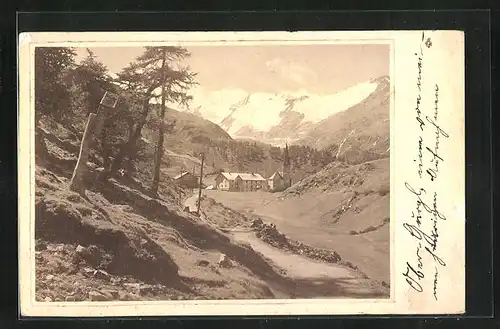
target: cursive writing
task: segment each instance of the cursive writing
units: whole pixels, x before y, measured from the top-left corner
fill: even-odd
[[[419,281],[424,278],[424,274],[419,270],[415,270],[407,261],[406,266],[406,272],[402,274],[406,278],[406,282],[410,285],[411,288],[418,292],[422,292],[423,288]]]
[[[443,229],[439,227],[440,221],[448,220],[441,209],[439,194],[434,188],[433,183],[438,179],[442,165],[445,161],[442,146],[442,141],[449,138],[449,135],[442,126],[444,121],[439,114],[441,91],[439,84],[428,80],[424,73],[424,52],[431,48],[432,41],[423,34],[419,50],[415,53],[417,70],[416,77],[416,104],[414,108],[416,122],[416,151],[412,157],[413,163],[415,163],[418,183],[405,182],[406,191],[412,196],[412,209],[408,209],[410,217],[402,225],[415,243],[415,252],[413,259],[407,259],[401,273],[411,290],[421,293],[427,290],[426,284],[432,285],[432,295],[436,301],[438,298],[438,291],[439,269],[446,266],[446,262],[440,254],[439,246],[441,237],[444,233]],[[434,273],[428,273],[432,267],[434,268]]]
[[[433,295],[436,301],[437,299],[438,301],[437,293],[437,289],[438,277],[439,273],[437,267],[435,267],[435,271],[433,285]]]
[[[435,192],[433,200],[432,207],[425,203],[422,198],[426,191],[426,190],[420,187],[417,192],[408,182],[405,182],[405,186],[411,193],[417,197],[416,206],[416,210],[419,215],[422,213],[421,208],[422,208],[429,213],[434,216],[445,221],[446,217],[438,210],[437,199],[437,195]],[[417,217],[418,220],[422,217]]]
[[[416,113],[417,114],[416,119],[419,124],[421,131],[423,131],[423,126],[425,126],[425,123],[422,118],[422,112],[420,108],[421,103],[422,99],[421,90],[422,92],[422,81],[423,59],[423,52],[421,47],[420,49],[420,53],[415,53],[415,55],[418,59],[417,64],[418,73],[417,78],[417,85],[418,93],[416,101],[416,105],[415,109]]]
[[[439,163],[444,161],[442,157],[439,154],[440,137],[442,136],[449,139],[449,135],[437,124],[438,113],[439,95],[439,87],[436,83],[435,88],[434,115],[433,119],[427,115],[426,117],[427,122],[431,124],[435,129],[435,141],[433,149],[426,146],[426,150],[432,155],[431,161],[432,167],[427,169],[426,172],[428,174],[431,181],[434,181],[437,177]]]
[[[423,168],[423,139],[420,135],[419,137],[418,142],[418,168],[417,172],[419,176],[419,178],[422,178]],[[417,160],[413,160],[416,162],[417,162]]]

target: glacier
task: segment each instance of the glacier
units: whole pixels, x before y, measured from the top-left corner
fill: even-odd
[[[263,92],[251,93],[241,89],[231,88],[214,91],[205,91],[201,86],[192,90],[193,100],[189,108],[184,110],[196,109],[196,112],[204,118],[219,125],[235,138],[245,137],[238,134],[242,129],[265,133],[274,127],[280,125],[284,112],[293,111],[302,115],[302,122],[315,124],[337,113],[344,111],[361,102],[376,90],[378,83],[372,79],[332,94],[323,94],[311,93],[305,90],[299,90],[292,93],[267,93]]]

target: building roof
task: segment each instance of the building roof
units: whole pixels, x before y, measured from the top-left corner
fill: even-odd
[[[269,177],[270,180],[275,178],[276,175],[280,176],[283,180],[283,173],[278,171],[277,170],[274,174]]]
[[[188,172],[182,172],[182,173],[174,177],[173,179],[176,180],[181,178],[188,174],[192,175],[192,173]]]
[[[221,172],[220,174],[224,177],[229,180],[235,180],[238,175],[238,173]]]
[[[242,180],[247,181],[265,181],[265,180],[260,174],[252,173],[241,173],[237,175],[240,177],[241,177]]]
[[[220,174],[224,176],[226,179],[230,180],[234,180],[239,176],[242,180],[249,181],[261,181],[265,180],[260,174],[252,173],[235,173],[221,172]]]

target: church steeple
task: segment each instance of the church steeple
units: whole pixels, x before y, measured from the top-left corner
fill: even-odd
[[[289,152],[287,143],[286,142],[284,153],[284,161],[283,165],[284,169],[283,171],[285,171],[285,168],[289,167],[290,165]]]
[[[288,144],[286,143],[284,152],[283,171],[283,178],[287,187],[291,186],[290,169],[290,159],[289,155]]]

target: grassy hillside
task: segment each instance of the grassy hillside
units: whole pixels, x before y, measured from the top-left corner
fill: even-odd
[[[321,170],[298,182],[281,194],[258,193],[254,192],[244,193],[231,193],[216,191],[207,191],[206,194],[221,203],[235,210],[246,214],[251,218],[257,217],[277,225],[278,230],[290,238],[318,248],[336,251],[343,259],[352,263],[370,278],[386,282],[390,281],[390,272],[389,189],[389,158],[385,158],[357,165],[351,165],[341,162],[333,162]]]
[[[360,267],[368,276],[389,282],[390,219],[390,188],[389,159],[385,158],[356,165],[349,165],[339,162],[333,162],[317,173],[296,184],[284,192],[279,201],[270,204],[261,211],[275,213],[279,212],[283,217],[294,219],[298,227],[305,225],[317,228],[317,235],[311,234],[310,238],[304,237],[304,241],[308,241],[318,247],[334,247],[344,258],[348,259]]]

